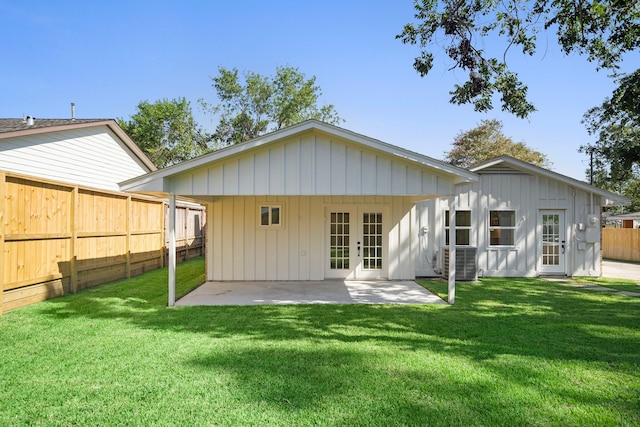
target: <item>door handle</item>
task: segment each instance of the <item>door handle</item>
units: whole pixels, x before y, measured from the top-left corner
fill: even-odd
[[[563,241],[565,240],[561,241],[561,244],[562,254],[566,253],[565,252],[565,241]]]
[[[358,240],[357,245],[357,255],[359,258],[360,254],[360,243]]]

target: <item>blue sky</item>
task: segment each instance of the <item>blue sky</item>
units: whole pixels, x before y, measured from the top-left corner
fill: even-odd
[[[235,1],[55,1],[34,0],[29,2],[0,0],[0,117],[22,117],[23,113],[38,118],[70,118],[70,103],[75,101],[77,118],[129,118],[140,100],[187,97],[201,126],[211,129],[215,126],[210,117],[201,112],[197,99],[216,101],[210,77],[216,75],[218,66],[272,75],[278,65],[297,67],[308,76],[315,75],[323,93],[321,103],[332,103],[344,121],[343,127],[441,160],[457,134],[477,126],[482,119],[502,119],[506,135],[548,155],[554,171],[583,180],[589,159],[576,151],[581,144],[593,141],[580,122],[584,112],[607,97],[615,86],[605,72],[596,72],[595,66],[579,56],[566,57],[559,51],[554,35],[540,35],[538,55],[525,58],[514,50],[508,57],[509,64],[529,86],[530,98],[538,109],[527,121],[497,111],[476,114],[470,106],[454,106],[447,103],[454,83],[463,83],[464,74],[447,71],[451,64],[442,56],[428,77],[422,78],[411,68],[418,49],[394,39],[406,23],[413,20],[413,0]]]

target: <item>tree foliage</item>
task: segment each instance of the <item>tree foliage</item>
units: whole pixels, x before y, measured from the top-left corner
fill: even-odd
[[[333,105],[318,106],[318,101],[322,93],[320,87],[316,85],[316,76],[308,78],[295,67],[277,67],[275,75],[270,77],[249,71],[243,74],[244,82],[236,67],[230,70],[219,66],[219,75],[212,77],[213,85],[220,103],[212,105],[200,100],[205,109],[219,116],[219,120],[213,139],[220,145],[236,144],[256,137],[269,131],[277,130],[312,118],[334,124],[342,122]]]
[[[598,139],[595,144],[583,146],[579,149],[583,152],[593,151],[597,158],[605,159],[611,175],[619,179],[632,173],[632,166],[640,164],[640,69],[620,79],[618,88],[614,90],[611,97],[606,99],[602,104],[589,110],[584,116],[583,122],[585,123],[590,134],[597,135]]]
[[[137,106],[137,110],[128,121],[118,118],[119,124],[149,157],[159,169],[203,154],[209,150],[208,144],[210,137],[195,122],[189,102],[184,98],[170,100],[166,99],[158,100],[152,103],[146,100],[140,102]]]
[[[609,98],[605,99],[601,105],[590,109],[584,116],[583,120],[590,134],[597,136],[596,143],[580,146],[580,151],[591,155],[593,159],[593,183],[599,187],[620,193],[632,200],[631,210],[640,210],[640,69],[619,79],[618,86]]]
[[[478,163],[503,155],[507,155],[532,164],[547,168],[550,164],[546,155],[532,149],[522,142],[515,142],[510,138],[504,135],[502,131],[502,122],[495,120],[484,120],[475,128],[458,134],[452,144],[452,149],[445,153],[445,161],[455,166],[466,168]]]
[[[527,99],[527,87],[507,65],[507,53],[515,47],[526,55],[533,55],[537,47],[537,36],[541,31],[554,30],[560,46],[565,55],[574,52],[586,55],[588,60],[595,63],[598,69],[603,68],[616,72],[626,52],[636,50],[640,45],[640,6],[636,0],[415,0],[415,17],[418,23],[408,23],[397,37],[406,43],[420,46],[420,55],[414,60],[414,67],[421,76],[427,75],[434,65],[434,50],[442,49],[453,63],[451,69],[460,69],[468,74],[468,80],[461,85],[455,85],[451,93],[451,102],[455,104],[473,104],[476,111],[487,111],[493,108],[492,99],[496,93],[500,95],[502,109],[520,117],[526,117],[536,109]],[[503,42],[500,48],[490,52],[486,50],[496,46],[495,40]]]

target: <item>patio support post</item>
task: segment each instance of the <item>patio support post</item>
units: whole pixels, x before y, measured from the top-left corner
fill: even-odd
[[[168,277],[168,306],[175,306],[176,272],[176,198],[175,193],[171,193],[169,199],[169,222],[168,226],[169,232]]]
[[[448,289],[448,304],[454,304],[455,300],[455,287],[456,265],[456,205],[457,197],[452,195],[449,199],[449,256]]]

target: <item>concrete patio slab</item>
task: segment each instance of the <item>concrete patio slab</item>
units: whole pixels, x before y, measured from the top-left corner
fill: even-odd
[[[324,281],[266,281],[244,282],[206,282],[176,302],[176,306],[252,305],[289,304],[446,304],[446,302],[413,281],[353,281],[328,280]]]

